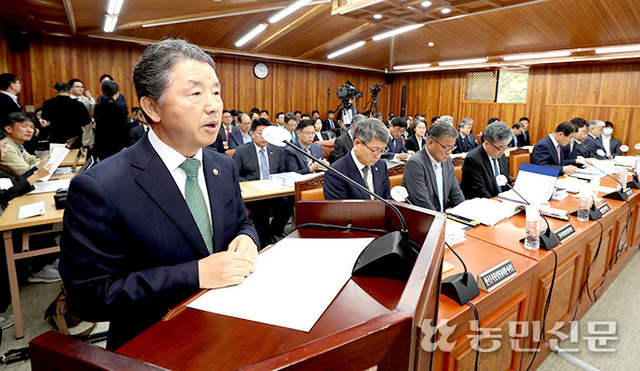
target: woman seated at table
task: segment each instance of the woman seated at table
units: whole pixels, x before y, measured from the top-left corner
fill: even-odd
[[[314,127],[315,132],[313,141],[329,140],[331,138],[330,135],[331,131],[328,131],[322,132],[322,126],[323,128],[322,120],[318,118],[318,119],[315,120]]]
[[[413,122],[411,127],[412,135],[407,139],[405,145],[406,149],[412,151],[417,152],[423,148],[426,144],[424,137],[427,131],[426,123],[421,120],[417,120]]]
[[[39,169],[35,167],[18,177],[10,178],[13,186],[7,189],[0,189],[0,205],[5,206],[14,198],[25,194],[34,189],[33,184],[38,180],[46,176],[50,173],[53,164],[48,164]],[[7,144],[9,140],[6,133],[0,129],[0,160],[5,157]],[[7,174],[1,173],[0,177],[7,178]],[[0,209],[0,214],[4,211],[4,206]]]

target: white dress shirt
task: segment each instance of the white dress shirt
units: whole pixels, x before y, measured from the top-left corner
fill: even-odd
[[[356,156],[353,150],[353,148],[350,152],[353,160],[357,167],[360,172],[360,174],[363,178],[364,179],[368,189],[372,192],[376,193],[375,192],[373,181],[373,168],[369,166],[369,171],[365,180],[363,170],[366,166],[359,161]],[[371,199],[374,199],[374,196],[370,196]]]

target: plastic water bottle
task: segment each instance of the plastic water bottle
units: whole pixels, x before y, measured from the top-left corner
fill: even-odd
[[[634,171],[636,175],[636,176],[640,175],[640,157],[636,156],[635,161]]]
[[[618,180],[622,185],[622,190],[626,189],[627,188],[628,174],[627,170],[625,168],[618,173]]]
[[[525,248],[532,251],[539,250],[540,245],[540,241],[541,219],[537,206],[533,205],[526,205],[526,235],[524,243]]]
[[[600,177],[594,177],[596,178],[592,178],[590,181],[591,194],[594,199],[597,198],[598,198],[598,194],[600,185],[601,179]]]
[[[590,194],[584,193],[579,194],[578,206],[577,217],[578,221],[584,222],[589,221],[589,211],[591,207],[592,201]]]

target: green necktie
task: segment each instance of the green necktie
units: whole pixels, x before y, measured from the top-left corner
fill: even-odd
[[[185,160],[180,166],[185,172],[187,176],[185,184],[185,197],[189,208],[195,220],[202,237],[210,254],[213,253],[213,237],[212,228],[207,209],[206,203],[198,183],[198,169],[200,165],[200,160],[193,158]]]

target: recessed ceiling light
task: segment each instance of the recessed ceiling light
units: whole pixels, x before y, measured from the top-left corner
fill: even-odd
[[[426,8],[432,5],[432,2],[430,1],[423,1],[422,3],[421,1],[421,6],[425,8]]]
[[[429,42],[428,45],[429,47],[433,47],[435,44],[433,42]]]
[[[382,17],[382,15],[378,14],[377,14],[372,17],[375,19],[381,19]]]
[[[439,66],[450,66],[466,64],[473,64],[484,63],[488,61],[487,57],[483,58],[470,59],[462,60],[456,60],[441,62],[438,63]]]
[[[441,13],[446,14],[450,13],[451,11],[451,9],[447,8],[442,8],[441,11]]]

